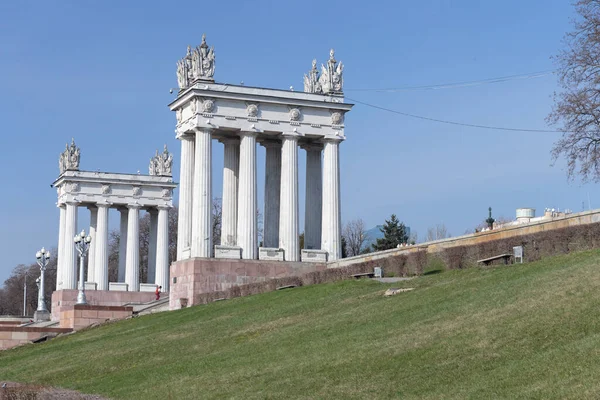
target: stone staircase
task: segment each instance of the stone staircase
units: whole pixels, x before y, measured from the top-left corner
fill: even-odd
[[[133,307],[133,315],[144,315],[149,314],[166,311],[169,311],[169,298],[168,296],[156,301],[157,300],[144,303],[133,303],[125,304],[125,306]]]

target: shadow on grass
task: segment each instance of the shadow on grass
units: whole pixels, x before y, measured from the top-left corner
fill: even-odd
[[[436,269],[432,270],[426,271],[423,273],[423,276],[438,274],[443,272],[443,270],[441,269]]]

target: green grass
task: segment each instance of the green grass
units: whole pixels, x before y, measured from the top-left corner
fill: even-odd
[[[477,399],[500,398],[579,399],[600,397],[600,279],[600,251],[589,251],[527,264],[437,273],[392,285],[368,281],[350,281],[298,288],[226,301],[114,323],[36,345],[0,352],[0,379],[59,386],[122,399],[251,398],[330,398]],[[416,287],[411,291],[387,298],[382,296],[384,290],[391,287]]]

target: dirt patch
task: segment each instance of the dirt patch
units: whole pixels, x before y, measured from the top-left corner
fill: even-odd
[[[0,382],[0,400],[52,400],[56,399],[67,400],[107,400],[109,399],[98,395],[92,395],[82,394],[76,391],[57,388],[47,387],[36,385],[29,385],[12,382]]]

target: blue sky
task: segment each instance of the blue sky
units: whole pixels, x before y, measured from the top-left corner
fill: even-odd
[[[82,149],[81,169],[121,172],[146,171],[149,157],[166,143],[178,159],[180,148],[174,136],[175,117],[166,106],[174,97],[168,90],[176,85],[175,64],[189,45],[198,45],[204,32],[216,53],[216,81],[256,86],[302,89],[302,77],[316,57],[320,63],[326,61],[330,47],[335,47],[337,60],[343,60],[346,97],[408,113],[467,123],[546,130],[545,117],[549,113],[557,77],[551,76],[468,87],[388,93],[355,90],[426,85],[477,80],[554,69],[550,56],[555,55],[574,15],[572,7],[564,0],[486,2],[482,1],[302,1],[202,2],[181,0],[176,2],[138,1],[35,1],[0,2],[0,111],[3,178],[0,214],[0,283],[17,264],[33,262],[36,249],[57,244],[58,220],[55,190],[48,185],[58,176],[58,155],[72,136]],[[582,204],[600,207],[599,185],[567,181],[562,161],[551,167],[550,149],[559,134],[495,131],[441,124],[405,117],[357,104],[346,117],[346,139],[341,148],[343,220],[363,218],[369,227],[379,224],[393,212],[423,238],[428,227],[443,222],[455,236],[484,220],[489,205],[497,216],[513,217],[517,207],[536,207],[539,214],[545,207],[582,209]],[[222,144],[214,143],[214,193],[221,193]],[[302,195],[305,153],[300,153],[300,178]],[[79,228],[86,228],[86,214],[82,209]],[[264,149],[259,148],[259,166],[264,164]],[[110,229],[119,228],[113,215]],[[265,182],[259,169],[259,184]]]

